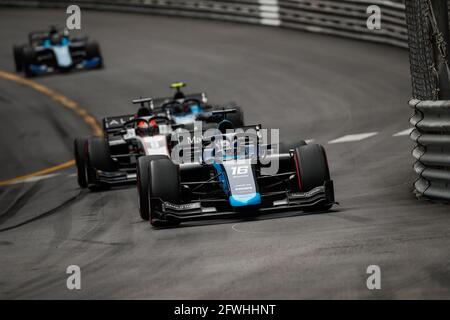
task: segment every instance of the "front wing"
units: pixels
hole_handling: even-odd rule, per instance
[[[169,220],[188,221],[204,219],[235,217],[242,214],[242,209],[236,210],[228,204],[228,200],[224,199],[207,200],[182,204],[175,204],[163,201],[159,198],[151,198],[150,201],[156,201],[154,216],[154,220],[165,221]],[[248,208],[253,212],[281,211],[294,210],[306,210],[318,206],[325,206],[335,204],[333,181],[328,179],[323,186],[319,186],[307,192],[283,192],[261,195],[262,199],[261,206]]]

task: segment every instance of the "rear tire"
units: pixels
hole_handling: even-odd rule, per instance
[[[303,145],[296,148],[294,153],[295,161],[298,165],[299,185],[300,191],[305,192],[309,191],[316,187],[324,185],[325,181],[330,180],[330,174],[325,151],[322,145],[315,144],[308,145]],[[306,209],[303,211],[322,211],[330,209],[333,204],[319,204]]]
[[[87,162],[86,151],[87,143],[87,139],[83,138],[76,138],[74,141],[74,151],[77,170],[77,179],[78,183],[81,188],[85,188],[88,186],[87,177],[87,168],[86,166]]]

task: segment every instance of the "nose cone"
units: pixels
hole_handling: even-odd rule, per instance
[[[229,197],[229,201],[231,206],[236,207],[248,206],[257,205],[261,204],[261,197],[259,193],[252,193],[248,194],[238,195],[233,195]]]

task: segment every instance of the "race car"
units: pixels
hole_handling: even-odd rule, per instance
[[[228,119],[237,127],[244,125],[244,117],[242,109],[234,103],[229,103],[225,105],[213,105],[209,103],[206,93],[199,93],[185,94],[180,90],[187,85],[181,81],[170,85],[170,87],[176,91],[173,96],[167,97],[153,98],[148,100],[149,103],[148,108],[152,114],[166,114],[173,120],[174,124],[192,128],[195,121],[204,121],[209,118],[211,111],[220,110],[231,107],[237,110],[235,113],[228,116]],[[104,118],[103,122],[104,128],[106,132],[118,130],[122,127],[124,123],[133,118],[136,114],[129,114]],[[206,127],[209,124],[205,123]]]
[[[260,125],[239,128],[250,129],[254,132],[252,139],[242,139],[241,133],[234,129],[233,124],[224,118],[217,125],[216,133],[202,136],[200,158],[193,162],[174,161],[174,157],[170,158],[165,155],[151,155],[139,157],[137,165],[137,187],[140,217],[156,227],[174,226],[184,221],[244,215],[278,209],[299,209],[305,211],[321,211],[330,209],[335,202],[333,182],[330,178],[329,168],[324,148],[317,144],[306,144],[303,140],[293,149],[285,153],[278,152],[277,148],[263,143]],[[272,173],[267,167],[267,159],[278,162],[278,170]],[[183,145],[182,150],[188,151],[196,148],[197,143]],[[231,113],[231,110],[223,110],[223,113]]]
[[[82,188],[88,188],[92,190],[108,188],[113,185],[129,182],[134,182],[136,178],[136,160],[143,155],[162,155],[169,156],[170,148],[170,136],[174,122],[166,114],[154,114],[143,104],[151,102],[151,98],[133,100],[133,103],[142,105],[137,114],[128,117],[115,117],[121,120],[120,125],[111,125],[111,119],[107,118],[103,120],[104,137],[75,138],[74,142],[74,149],[77,171],[78,184]]]
[[[40,31],[28,33],[28,44],[20,45],[14,45],[13,52],[15,64],[15,68],[17,72],[24,72],[27,77],[31,77],[56,71],[68,71],[74,69],[97,69],[103,67],[103,60],[98,43],[94,41],[88,41],[88,37],[71,37],[66,29],[59,29],[53,26],[47,31]]]
[[[212,110],[219,110],[225,108],[222,106],[215,106],[208,104],[208,100],[205,93],[187,95],[180,89],[186,87],[186,83],[182,82],[171,83],[170,88],[176,90],[172,97],[157,98],[152,101],[152,109],[170,113],[172,118],[176,124],[182,124],[188,126],[193,125],[194,121],[208,119]],[[228,119],[236,126],[240,126],[244,125],[244,116],[240,107],[233,103],[229,103],[226,108],[233,107],[237,111],[234,113],[229,115]]]

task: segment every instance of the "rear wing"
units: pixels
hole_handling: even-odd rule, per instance
[[[135,115],[131,114],[132,115],[125,115],[109,117],[105,117],[103,120],[103,129],[105,133],[111,133],[116,132],[122,129],[124,124],[128,121],[134,119]]]

